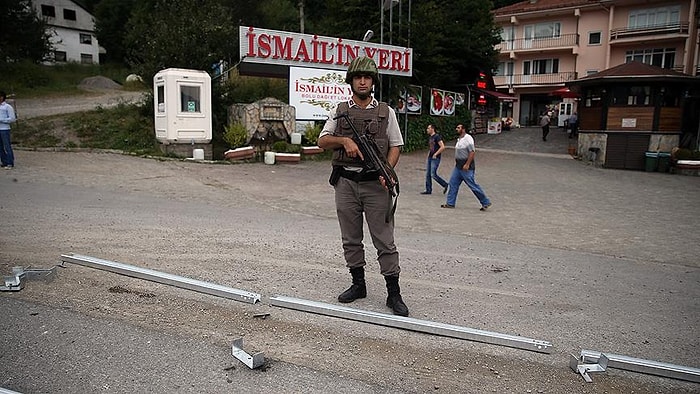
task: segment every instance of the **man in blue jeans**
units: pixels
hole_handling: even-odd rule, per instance
[[[0,91],[0,159],[2,167],[6,169],[12,169],[14,166],[14,157],[11,145],[11,129],[10,125],[16,121],[16,118],[14,110],[6,101],[6,94],[4,91]]]
[[[479,185],[474,181],[475,167],[475,160],[474,162],[475,150],[474,141],[472,137],[466,133],[466,130],[462,124],[457,124],[456,129],[459,135],[455,148],[455,157],[456,165],[452,173],[449,183],[449,192],[447,196],[446,204],[441,205],[442,208],[455,208],[457,196],[462,180],[466,183],[481,204],[480,210],[484,211],[492,205],[490,200]]]
[[[443,189],[443,194],[447,192],[448,188],[448,183],[441,177],[437,173],[441,159],[441,154],[445,147],[444,143],[440,134],[436,133],[435,128],[433,124],[429,124],[426,129],[426,131],[429,136],[429,149],[426,167],[425,190],[421,194],[432,194],[432,181],[433,179],[438,182]]]

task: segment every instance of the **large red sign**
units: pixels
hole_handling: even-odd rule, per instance
[[[331,69],[346,70],[352,59],[361,56],[366,56],[374,59],[381,74],[412,76],[412,52],[411,48],[377,44],[361,41],[346,40],[342,38],[337,38],[239,26],[240,46],[240,56],[242,62]]]

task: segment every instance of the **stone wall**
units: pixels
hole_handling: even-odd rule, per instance
[[[250,104],[235,104],[228,108],[228,123],[231,124],[238,122],[242,123],[245,127],[248,133],[248,139],[247,144],[254,146],[258,150],[262,148],[267,148],[277,141],[284,140],[288,140],[290,135],[295,132],[296,122],[296,108],[274,98],[266,98]]]
[[[607,138],[607,133],[578,133],[578,146],[577,148],[578,156],[582,161],[589,162],[597,166],[601,166],[605,161]],[[598,153],[594,155],[590,148],[598,148]],[[593,161],[594,157],[595,155],[595,161]]]
[[[602,132],[600,133],[579,133],[578,138],[578,144],[577,148],[578,156],[582,161],[591,162],[593,158],[590,148],[596,148],[599,150],[595,158],[594,165],[601,166],[605,163],[607,139],[607,133]],[[678,146],[680,137],[676,134],[651,134],[648,150],[655,152],[670,152],[673,148]]]
[[[159,144],[161,152],[165,154],[174,155],[178,157],[185,158],[192,158],[194,149],[204,149],[204,160],[213,160],[213,147],[211,143],[207,144],[196,144]]]

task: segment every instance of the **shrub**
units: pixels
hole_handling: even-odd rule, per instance
[[[685,148],[682,148],[674,150],[674,158],[677,160],[700,160],[700,151],[694,151],[690,149]]]
[[[246,128],[241,122],[237,122],[232,124],[225,126],[225,132],[223,137],[225,142],[229,144],[231,148],[237,148],[242,146],[247,143],[248,139],[248,134]]]
[[[282,140],[280,140],[272,144],[271,150],[278,153],[300,153],[301,149],[299,145],[294,145]]]
[[[304,137],[308,145],[317,145],[319,136],[322,130],[322,126],[318,124],[310,124],[305,127],[304,133]]]

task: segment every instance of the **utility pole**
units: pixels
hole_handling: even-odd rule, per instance
[[[305,28],[305,24],[304,5],[304,0],[300,0],[298,4],[299,5],[300,25],[300,33],[304,33]]]

